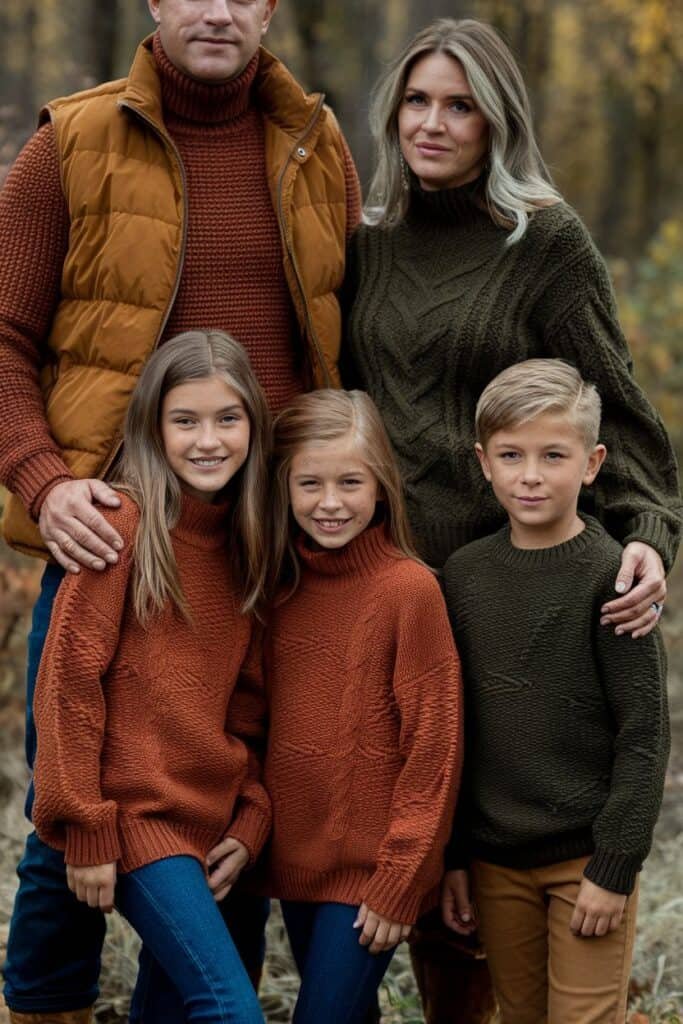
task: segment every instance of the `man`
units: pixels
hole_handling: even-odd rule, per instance
[[[6,540],[21,551],[54,560],[47,568],[29,642],[27,756],[32,764],[36,744],[30,705],[52,603],[64,571],[79,572],[82,565],[102,572],[117,559],[121,541],[96,506],[119,503],[105,480],[118,455],[123,417],[139,372],[156,345],[191,327],[228,329],[245,345],[273,410],[304,389],[335,384],[341,318],[335,294],[342,281],[346,237],[359,219],[360,197],[353,162],[333,116],[319,96],[306,96],[282,64],[260,46],[278,0],[147,0],[159,31],[140,45],[128,78],[53,102],[41,114],[41,127],[21,152],[0,196],[0,415],[7,426],[0,441],[0,479],[11,492],[3,523]],[[31,836],[27,843],[8,945],[5,994],[13,1022],[84,1024],[92,1019],[104,926],[101,911],[78,903],[66,887],[62,857]]]

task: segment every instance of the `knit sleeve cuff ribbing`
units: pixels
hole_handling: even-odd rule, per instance
[[[72,866],[92,866],[116,862],[120,858],[121,852],[116,821],[116,807],[114,806],[109,813],[107,819],[98,829],[88,830],[72,825],[67,825],[65,831],[66,840],[64,855],[65,863]]]
[[[50,489],[58,483],[74,479],[73,474],[69,471],[59,453],[55,451],[44,451],[22,461],[15,469],[8,483],[8,489],[19,497],[33,519],[37,521],[42,504]]]
[[[639,858],[597,848],[584,869],[584,876],[602,888],[620,894],[629,895],[634,889],[637,874],[642,866],[642,862]]]
[[[253,865],[257,859],[270,833],[271,823],[270,815],[265,815],[261,810],[251,806],[245,806],[239,810],[225,834],[225,838],[231,837],[236,839],[246,847],[250,858],[249,866]]]
[[[371,877],[367,885],[362,892],[362,899],[373,912],[393,921],[409,925],[414,924],[417,919],[425,894],[422,890],[416,891],[413,887],[406,893],[405,888],[405,878],[398,877],[395,871],[378,868]]]
[[[665,520],[653,514],[643,513],[628,521],[626,527],[627,533],[620,541],[625,545],[636,540],[649,545],[660,554],[666,571],[670,570],[676,557],[680,540],[680,523],[677,530],[672,529],[671,525]]]

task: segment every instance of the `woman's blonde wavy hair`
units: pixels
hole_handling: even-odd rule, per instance
[[[402,482],[395,454],[377,407],[367,394],[359,390],[345,391],[329,389],[321,389],[298,397],[274,419],[273,455],[274,467],[271,502],[273,540],[271,556],[271,594],[279,589],[288,597],[296,591],[300,578],[300,567],[293,539],[298,529],[290,514],[289,481],[292,460],[303,447],[310,445],[320,446],[346,438],[358,448],[360,457],[376,477],[383,500],[386,529],[394,545],[405,556],[421,562],[414,548],[404,502]]]
[[[508,239],[509,244],[519,241],[527,228],[529,215],[539,208],[559,202],[562,198],[553,185],[535,139],[528,96],[520,70],[508,46],[490,25],[473,19],[456,20],[444,18],[435,21],[415,36],[380,78],[373,93],[370,114],[370,127],[377,146],[377,168],[371,183],[364,213],[368,223],[388,228],[400,222],[407,212],[410,192],[402,184],[398,121],[398,113],[410,71],[418,59],[433,53],[443,53],[457,60],[462,66],[477,106],[488,122],[489,144],[485,189],[485,201],[492,220],[503,227],[512,229]]]
[[[265,582],[267,548],[265,522],[267,487],[267,464],[270,448],[270,417],[263,392],[255,377],[244,348],[224,332],[194,330],[175,336],[154,353],[144,368],[131,399],[125,420],[123,454],[114,485],[138,503],[141,516],[134,549],[133,603],[137,617],[144,625],[170,601],[189,620],[189,610],[182,590],[170,534],[180,517],[182,489],[166,458],[160,427],[162,404],[167,393],[177,386],[218,375],[240,396],[251,424],[248,457],[228,486],[234,497],[227,517],[234,579],[241,581],[242,612],[259,611]]]

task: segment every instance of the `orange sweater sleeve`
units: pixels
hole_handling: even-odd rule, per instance
[[[100,762],[105,730],[106,711],[103,687],[104,677],[117,649],[126,593],[132,567],[132,541],[134,534],[131,514],[122,512],[110,519],[127,544],[117,564],[100,573],[85,569],[75,576],[67,574],[58,591],[38,675],[35,698],[35,713],[38,737],[35,777],[36,796],[33,812],[34,825],[42,841],[65,851],[65,863],[79,867],[116,861],[120,855],[116,803],[103,799],[100,786]]]
[[[242,740],[246,746],[248,758],[246,775],[240,788],[233,818],[225,835],[237,839],[245,845],[250,855],[250,862],[254,863],[263,848],[271,828],[272,814],[270,799],[262,781],[267,719],[262,656],[261,629],[255,629],[250,647],[229,705],[226,726],[226,731]]]
[[[0,398],[0,420],[7,425],[0,435],[0,480],[18,497],[36,519],[43,500],[50,488],[60,481],[73,478],[48,427],[38,374],[45,361],[45,342],[60,295],[62,269],[68,246],[69,216],[61,185],[59,164],[52,125],[46,124],[29,140],[10,171],[0,194]]]
[[[442,873],[443,851],[450,832],[462,764],[463,738],[462,686],[459,662],[443,598],[436,580],[425,572],[418,577],[409,596],[403,591],[397,614],[397,643],[393,689],[400,716],[400,749],[403,765],[393,793],[389,827],[378,852],[377,866],[363,894],[363,899],[371,909],[382,916],[408,924],[414,923],[427,892],[438,883]]]

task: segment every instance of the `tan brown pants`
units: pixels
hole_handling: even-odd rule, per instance
[[[635,929],[637,890],[628,898],[620,928],[601,937],[579,938],[571,932],[569,926],[584,868],[589,858],[585,857],[536,869],[516,870],[481,862],[472,864],[472,884],[482,938],[486,949],[503,1024],[624,1024]]]
[[[411,936],[410,945],[412,963],[422,1002],[426,1024],[490,1024],[495,1018],[495,998],[485,956],[478,941],[461,938],[445,927],[439,910],[434,910],[420,919]]]

